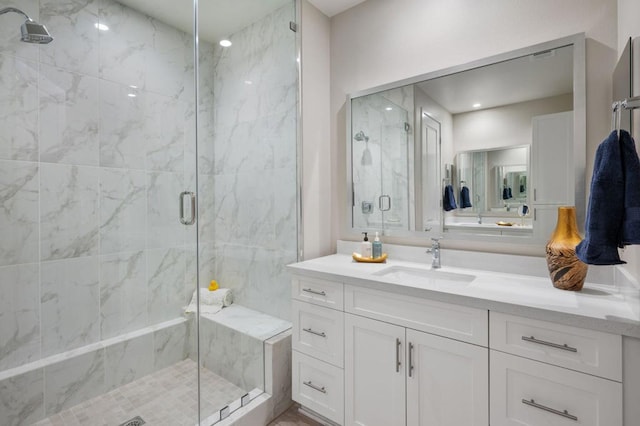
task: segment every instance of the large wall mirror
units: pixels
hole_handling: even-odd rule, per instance
[[[555,225],[557,206],[576,205],[579,223],[583,222],[585,207],[585,39],[581,34],[521,49],[505,54],[349,95],[347,101],[347,143],[350,227],[354,231],[381,231],[386,235],[426,237],[424,233],[458,239],[494,239],[498,241],[537,243],[547,240]]]

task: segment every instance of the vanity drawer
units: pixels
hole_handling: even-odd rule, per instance
[[[298,301],[293,301],[292,305],[293,325],[293,349],[343,368],[344,358],[343,354],[344,342],[344,313]]]
[[[342,310],[344,305],[343,300],[343,284],[341,283],[297,276],[294,276],[292,280],[292,299],[308,302],[316,305],[323,306],[338,310]]]
[[[408,296],[353,286],[345,286],[345,311],[354,314],[384,321],[414,329],[482,346],[488,346],[488,312],[484,310]]]
[[[622,426],[622,384],[616,382],[507,354],[490,350],[490,425],[495,426],[529,425],[534,426],[547,425]]]
[[[490,312],[490,347],[497,350],[549,363],[617,381],[622,381],[622,336],[515,316]]]
[[[339,424],[343,424],[344,418],[344,379],[343,370],[331,365],[315,359],[294,350],[292,354],[292,399],[304,406]]]

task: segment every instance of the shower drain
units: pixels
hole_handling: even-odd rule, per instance
[[[146,422],[139,416],[137,416],[133,418],[127,421],[118,426],[140,426],[145,424]]]

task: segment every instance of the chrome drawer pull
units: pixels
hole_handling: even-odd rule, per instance
[[[317,291],[310,288],[303,289],[304,292],[306,292],[318,295],[325,296],[326,296],[326,292],[324,291]]]
[[[319,387],[315,385],[310,381],[307,382],[303,381],[303,384],[319,392],[326,394],[327,392],[324,386],[323,387]]]
[[[537,403],[532,399],[530,400],[522,399],[522,403],[557,415],[576,421],[578,421],[578,417],[573,415],[569,414],[567,410],[561,411],[551,408],[545,406]]]
[[[399,371],[401,365],[400,356],[400,347],[401,343],[400,339],[397,338],[396,341],[396,372],[400,372]]]
[[[571,347],[566,344],[559,344],[545,341],[537,339],[533,336],[529,337],[525,336],[522,336],[522,340],[551,347],[572,352],[577,352],[577,348]]]
[[[303,328],[303,331],[305,331],[312,334],[325,338],[327,337],[325,333],[323,332],[319,332],[315,331],[310,328]]]

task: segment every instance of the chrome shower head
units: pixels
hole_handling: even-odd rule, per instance
[[[10,12],[16,13],[24,16],[26,20],[21,27],[21,41],[29,43],[42,44],[47,44],[54,40],[44,25],[38,23],[33,20],[24,12],[19,9],[12,7],[8,7],[0,10],[0,15]]]
[[[363,131],[359,131],[354,137],[355,140],[358,141],[368,141],[369,139],[369,137],[365,135]]]

